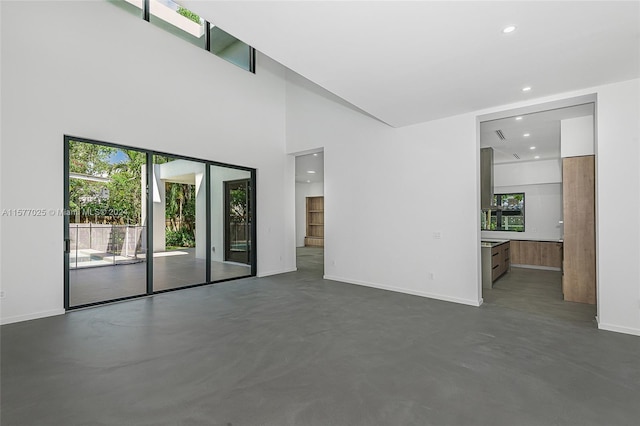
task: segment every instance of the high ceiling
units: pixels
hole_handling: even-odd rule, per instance
[[[494,147],[494,164],[529,161],[556,159],[560,159],[560,145],[561,139],[560,124],[561,120],[594,115],[594,103],[586,104],[523,115],[516,115],[501,119],[484,122],[480,124],[481,147]],[[505,139],[502,139],[498,136],[497,131],[501,132]]]
[[[181,0],[180,3],[294,71],[390,125],[402,126],[566,91],[635,78],[640,75],[640,3],[636,1],[322,1],[215,1]],[[501,32],[507,25],[516,25],[516,30],[508,34]],[[528,93],[521,90],[526,85],[532,88]]]

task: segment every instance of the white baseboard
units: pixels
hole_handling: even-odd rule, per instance
[[[640,329],[633,328],[603,323],[598,320],[598,328],[602,330],[615,332],[633,335],[640,336]]]
[[[482,299],[478,300],[464,299],[426,292],[417,291],[403,288],[368,282],[350,279],[327,275],[323,275],[324,279],[352,284],[379,289],[401,293],[424,297],[434,299],[477,307],[482,304]]]
[[[1,324],[4,325],[20,322],[42,318],[53,316],[61,315],[65,314],[65,309],[56,309],[53,310],[38,312],[25,315],[21,315],[3,318],[1,320]]]
[[[291,267],[293,268],[289,268],[281,270],[265,272],[262,272],[258,274],[257,275],[258,278],[266,277],[274,275],[282,274],[297,271],[297,267]]]
[[[541,266],[533,265],[513,264],[509,265],[512,267],[530,269],[543,270],[556,271],[560,271],[563,269],[556,267]]]

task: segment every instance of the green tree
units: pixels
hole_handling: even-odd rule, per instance
[[[86,211],[98,211],[107,207],[107,201],[102,198],[106,183],[89,180],[91,177],[108,178],[111,172],[111,165],[108,159],[116,152],[115,148],[94,144],[85,143],[71,140],[69,143],[69,171],[80,176],[69,179],[70,206],[70,210],[75,211],[82,209]]]
[[[146,154],[135,150],[122,150],[121,152],[126,156],[127,159],[113,165],[110,176],[111,180],[108,185],[109,193],[109,208],[121,215],[115,220],[122,224],[142,224],[141,214],[142,192],[141,184],[142,178],[142,166],[146,164]]]
[[[234,222],[238,223],[242,223],[246,222],[247,218],[247,196],[245,188],[238,188],[230,191],[230,214],[232,217]]]

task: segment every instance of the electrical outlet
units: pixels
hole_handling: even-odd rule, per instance
[[[212,246],[212,252],[215,252],[215,247]]]
[[[5,293],[4,291],[0,291],[0,299],[3,299],[5,297]]]
[[[435,274],[433,272],[429,272],[428,277],[429,275],[429,280],[434,280],[435,278]]]

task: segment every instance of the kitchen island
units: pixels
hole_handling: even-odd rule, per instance
[[[482,287],[491,289],[493,286],[493,282],[510,270],[510,240],[481,240],[481,247],[482,271]]]

